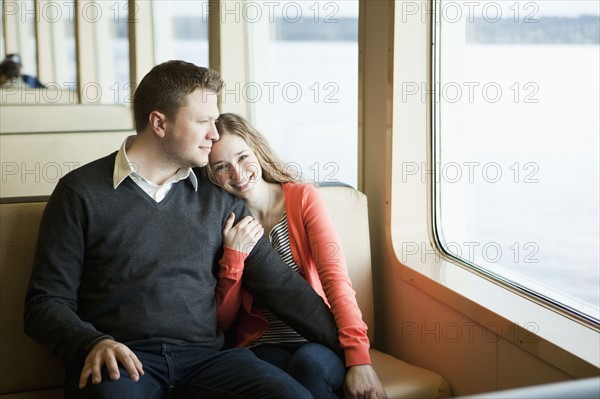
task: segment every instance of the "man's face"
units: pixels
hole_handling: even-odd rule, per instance
[[[179,167],[192,167],[203,166],[208,163],[208,158],[213,142],[220,138],[214,123],[220,114],[217,105],[217,95],[202,89],[199,89],[187,96],[186,104],[179,109],[174,117],[165,120],[165,138],[163,142],[163,152],[169,162]]]

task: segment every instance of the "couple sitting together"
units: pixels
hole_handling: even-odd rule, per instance
[[[128,137],[117,152],[76,169],[62,178],[49,199],[42,219],[33,270],[26,298],[25,331],[57,356],[66,364],[65,397],[70,398],[276,398],[386,398],[385,392],[371,365],[367,334],[346,269],[344,255],[322,199],[313,185],[303,183],[288,173],[263,136],[244,119],[234,114],[218,114],[217,97],[223,85],[218,72],[181,61],[170,61],[154,67],[140,83],[133,98],[136,135]],[[233,345],[225,345],[225,330],[234,337]]]

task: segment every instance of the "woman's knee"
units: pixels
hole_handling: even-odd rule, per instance
[[[327,384],[331,386],[334,391],[342,387],[345,375],[345,367],[342,361],[333,351],[322,345],[314,343],[307,343],[298,349],[292,357],[288,365],[288,372],[295,378],[305,384],[310,381]]]

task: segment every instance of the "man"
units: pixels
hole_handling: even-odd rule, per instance
[[[214,122],[218,118],[217,97],[223,84],[217,72],[180,61],[169,61],[153,68],[140,83],[134,97],[134,112],[137,135],[128,138],[117,152],[77,169],[61,179],[50,198],[42,219],[33,271],[26,299],[25,328],[27,333],[62,359],[67,367],[65,396],[76,398],[165,398],[173,393],[177,397],[309,397],[309,393],[284,372],[259,360],[245,348],[222,350],[224,334],[216,327],[215,292],[217,262],[223,254],[221,231],[231,211],[240,217],[249,214],[241,201],[225,193],[206,180],[198,180],[195,168],[206,165],[212,144],[218,137]],[[244,283],[254,296],[307,338],[339,350],[335,323],[327,307],[305,281],[274,255],[268,242],[262,237],[246,260]],[[235,251],[226,251],[225,256],[237,256]]]

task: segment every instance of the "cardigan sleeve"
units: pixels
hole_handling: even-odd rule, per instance
[[[248,255],[225,245],[223,257],[219,261],[220,266],[216,288],[217,322],[219,328],[225,330],[229,328],[235,320],[238,311],[241,304],[242,279],[244,268],[244,261]]]
[[[304,184],[302,215],[312,254],[323,290],[329,303],[337,325],[340,343],[345,355],[347,367],[362,364],[371,364],[369,353],[370,344],[367,335],[367,327],[362,319],[362,315],[357,303],[348,273],[346,260],[339,237],[331,220],[324,201],[314,186]]]

